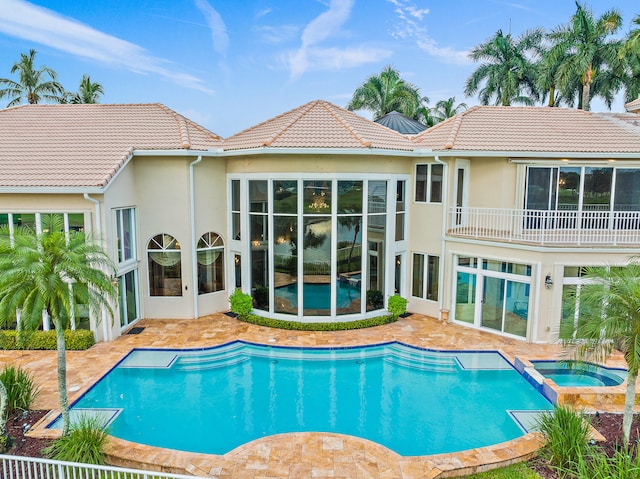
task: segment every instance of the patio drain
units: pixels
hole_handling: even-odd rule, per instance
[[[130,329],[126,334],[139,334],[146,328],[142,327],[134,327]]]

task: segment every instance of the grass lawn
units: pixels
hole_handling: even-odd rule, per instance
[[[520,463],[511,466],[468,476],[464,476],[465,479],[541,479],[541,476],[531,469],[527,467],[525,463]]]

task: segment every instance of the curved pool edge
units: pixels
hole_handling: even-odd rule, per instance
[[[534,432],[506,442],[480,448],[450,453],[425,456],[401,456],[377,443],[352,436],[330,433],[305,432],[281,434],[264,437],[243,445],[224,455],[201,454],[154,447],[128,441],[110,436],[105,449],[107,463],[116,466],[205,477],[244,477],[249,471],[270,477],[287,477],[291,479],[306,477],[359,477],[365,472],[371,477],[394,477],[406,479],[443,478],[485,471],[524,461],[533,456],[542,444],[540,435]]]

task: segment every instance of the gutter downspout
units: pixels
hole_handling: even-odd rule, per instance
[[[84,193],[84,199],[91,202],[95,204],[96,228],[96,234],[98,238],[102,241],[102,227],[101,210],[101,206],[100,201],[90,197],[88,193]],[[102,322],[104,341],[107,342],[112,338],[110,338],[109,329],[107,325],[107,312],[103,306],[101,309]]]
[[[448,164],[440,159],[438,154],[433,156],[436,163],[443,165],[443,191],[442,216],[441,223],[442,221],[441,242],[441,256],[442,266],[439,272],[439,289],[438,293],[439,301],[439,307],[441,314],[441,320],[442,316],[444,301],[444,276],[446,260],[445,256],[446,250],[445,246],[447,214],[448,194]]]
[[[194,179],[194,169],[195,165],[201,162],[203,158],[202,155],[198,155],[197,159],[189,164],[189,181],[190,203],[190,214],[191,236],[192,264],[192,285],[193,305],[194,319],[197,319],[199,314],[198,301],[198,293],[197,286],[198,282],[197,271],[197,251],[195,219],[195,202]]]

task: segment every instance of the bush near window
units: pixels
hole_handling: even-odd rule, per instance
[[[406,313],[407,309],[406,310],[408,300],[399,295],[395,295],[390,297],[389,297],[387,309],[391,315],[397,318],[402,315]]]
[[[243,293],[240,289],[236,289],[229,297],[230,307],[231,311],[239,317],[243,317],[250,314],[253,308],[253,302],[252,297],[248,294]]]
[[[392,323],[398,319],[392,315],[378,316],[378,317],[346,322],[314,323],[303,323],[295,321],[288,321],[263,317],[252,314],[248,314],[243,316],[238,315],[238,319],[252,324],[269,327],[288,330],[317,331],[334,331],[360,329]]]
[[[18,332],[14,330],[5,330],[0,332],[0,349],[5,350],[57,350],[56,338],[56,334],[54,330],[44,331],[24,331]],[[65,334],[66,350],[86,350],[95,344],[95,339],[92,332],[88,330],[66,330]]]

